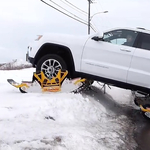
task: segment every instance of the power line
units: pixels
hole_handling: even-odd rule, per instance
[[[78,10],[75,5],[75,7],[69,4],[69,3],[62,0],[60,0],[60,1],[73,9],[78,12],[84,14],[82,15],[87,15],[87,13],[78,8]]]
[[[81,23],[86,24],[84,25],[88,25],[87,21],[84,20],[73,14],[74,17],[73,17],[70,15],[66,13],[51,5],[43,0],[41,0],[42,2],[56,10],[65,15],[75,20],[80,22]],[[97,30],[91,25],[91,28],[95,31]],[[58,4],[57,5],[60,7]],[[65,10],[65,9],[64,8],[64,10]],[[68,12],[68,11],[67,10],[67,12]],[[70,13],[70,12],[69,11],[69,13]],[[71,12],[71,14],[72,14],[72,13]],[[75,17],[76,17],[76,18],[75,19]],[[77,20],[77,18],[78,18],[78,19]]]
[[[104,22],[102,17],[98,17],[97,19],[101,22]],[[94,5],[95,10],[98,12],[99,12],[99,10],[97,6],[98,5]],[[95,24],[93,20],[91,20],[92,24],[94,24],[95,26]],[[99,6],[101,5],[97,2],[97,3]],[[102,7],[101,6],[101,8],[102,8]]]
[[[50,1],[54,4],[67,12],[76,17],[80,19],[82,18],[80,18],[67,10],[56,3],[51,0],[48,1]]]
[[[97,2],[96,2],[99,6],[99,8],[100,6],[102,10],[104,10],[102,4],[99,4],[101,3],[97,0]]]
[[[66,0],[65,0],[66,2],[75,8],[87,15],[88,13],[82,10],[68,1]]]
[[[102,4],[99,0],[97,0],[97,4],[103,9],[101,10],[105,10],[102,8],[104,8]],[[109,25],[112,25],[112,23],[107,17],[107,20],[105,19],[107,21]],[[104,21],[104,19],[102,17],[101,20]],[[98,19],[100,20],[100,18]],[[106,25],[105,24],[105,26],[106,26]]]

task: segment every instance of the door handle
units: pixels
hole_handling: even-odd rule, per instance
[[[131,52],[131,50],[123,49],[119,49],[122,51],[127,52]]]

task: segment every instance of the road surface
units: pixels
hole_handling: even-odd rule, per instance
[[[118,117],[124,115],[128,118],[124,120],[126,121],[125,122],[123,126],[122,124],[125,134],[125,139],[123,136],[123,138],[126,143],[126,149],[131,150],[150,150],[150,120],[145,119],[142,114],[140,110],[134,103],[132,94],[129,95],[131,96],[126,97],[126,100],[124,104],[124,101],[120,99],[119,102],[110,95],[109,92],[107,94],[107,89],[105,95],[104,93],[102,90],[102,89],[96,87],[92,87],[92,90],[83,92],[83,94],[85,97],[87,96],[92,98],[101,103],[110,113],[111,115],[112,113],[115,114],[117,118]],[[114,119],[114,115],[112,116]],[[124,96],[123,94],[122,97]],[[125,128],[124,126],[125,124]]]

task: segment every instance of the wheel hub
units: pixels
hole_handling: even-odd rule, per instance
[[[55,68],[51,66],[48,68],[48,72],[52,74],[54,74],[55,70]]]
[[[50,79],[51,79],[56,76],[60,68],[61,70],[62,66],[61,65],[57,60],[53,59],[49,59],[44,62],[43,63],[41,67],[41,71],[43,71],[46,77]]]

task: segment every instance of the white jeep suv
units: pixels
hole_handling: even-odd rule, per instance
[[[54,34],[46,34],[41,36],[35,41],[33,45],[28,47],[28,59],[36,69],[38,71],[43,71],[47,78],[51,78],[56,75],[59,69],[68,69],[70,78],[79,77],[83,77],[94,80],[99,81],[116,86],[127,89],[144,92],[150,94],[150,31],[146,30],[142,28],[133,29],[127,28],[119,28],[111,30],[107,31],[102,34],[97,33],[93,35],[81,36],[77,36]]]

